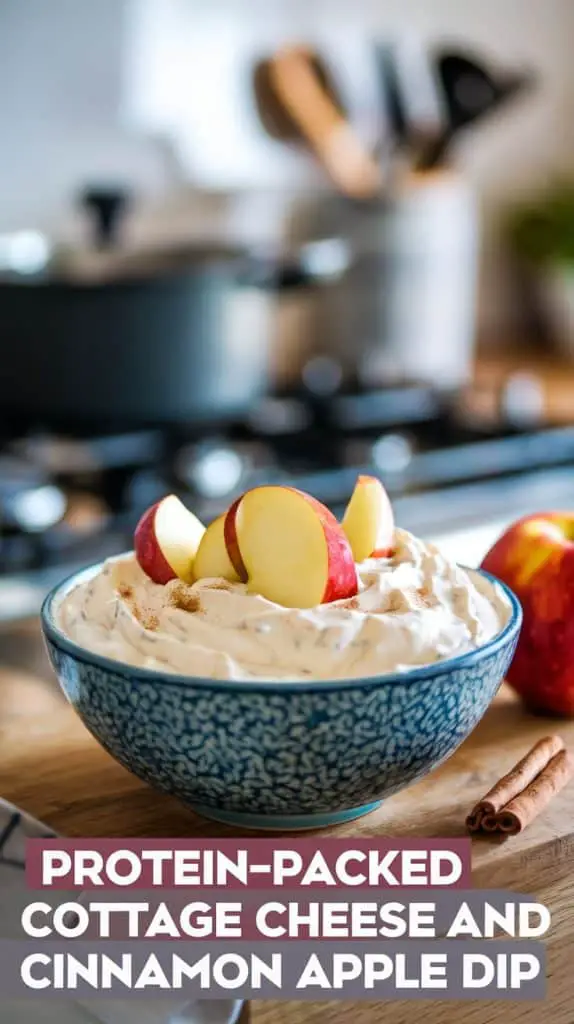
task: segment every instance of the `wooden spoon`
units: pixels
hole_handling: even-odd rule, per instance
[[[276,53],[269,61],[269,72],[270,82],[277,97],[335,185],[348,197],[362,200],[371,199],[380,193],[382,185],[382,174],[378,165],[365,149],[350,124],[344,117],[318,77],[311,53],[303,47],[288,47]]]

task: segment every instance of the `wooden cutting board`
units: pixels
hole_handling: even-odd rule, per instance
[[[0,671],[0,795],[19,805],[68,836],[214,837],[238,834],[232,829],[200,819],[173,799],[156,793],[118,766],[92,739],[48,676],[5,670]],[[558,722],[528,715],[508,687],[504,687],[473,734],[447,763],[420,783],[393,798],[367,818],[320,833],[343,837],[372,835],[448,837],[464,835],[464,818],[471,805],[542,736],[557,730],[574,749],[574,722]],[[546,1015],[552,1006],[553,1024],[573,1024],[574,982],[569,964],[574,950],[574,920],[571,891],[574,860],[574,783],[570,784],[523,834],[508,840],[481,838],[472,841],[474,880],[478,887],[505,887],[532,894],[548,904],[554,916],[549,948],[552,1002],[543,1006]],[[252,1007],[253,1021],[268,1024],[272,1022],[341,1024],[348,1019],[349,1004],[261,1003]],[[465,1019],[474,1024],[491,1024],[504,1012],[505,1024],[519,1020],[540,1024],[541,1005],[508,1004],[464,1004]],[[357,1024],[411,1024],[421,1019],[418,1004],[353,1004]],[[451,1024],[460,1019],[462,1004],[425,1004],[426,1024]]]

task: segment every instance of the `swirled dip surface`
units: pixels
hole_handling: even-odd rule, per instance
[[[164,586],[149,581],[132,556],[108,561],[96,576],[70,591],[57,610],[57,624],[68,637],[87,649],[129,664],[187,675],[226,679],[339,679],[372,676],[435,662],[477,648],[498,633],[509,619],[510,606],[502,590],[476,574],[471,575],[405,531],[397,530],[393,557],[368,560],[358,566],[359,592],[355,598],[304,610],[283,608],[247,591],[246,585],[206,578],[188,586],[176,580]]]

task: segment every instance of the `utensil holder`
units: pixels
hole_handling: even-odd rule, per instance
[[[446,390],[460,388],[471,376],[474,343],[479,245],[479,216],[475,195],[466,180],[453,172],[438,171],[405,176],[390,192],[388,197],[376,203],[352,204],[338,200],[338,214],[332,209],[325,217],[333,223],[338,220],[341,235],[347,238],[352,254],[351,266],[340,287],[330,293],[323,312],[321,334],[339,357],[348,373],[358,373],[365,383],[376,385],[399,380],[419,381]]]

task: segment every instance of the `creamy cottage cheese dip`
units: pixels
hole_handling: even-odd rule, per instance
[[[469,574],[444,557],[434,546],[423,543],[404,530],[396,529],[393,557],[366,560],[358,566],[359,594],[353,598],[304,610],[284,608],[248,591],[246,585],[205,578],[189,586],[177,580],[161,586],[147,578],[132,555],[108,561],[97,575],[68,593],[56,611],[56,622],[64,634],[86,649],[132,665],[181,674],[222,679],[341,679],[373,676],[433,663],[471,650],[487,642],[503,628],[510,616],[510,605],[502,589],[477,574]]]

